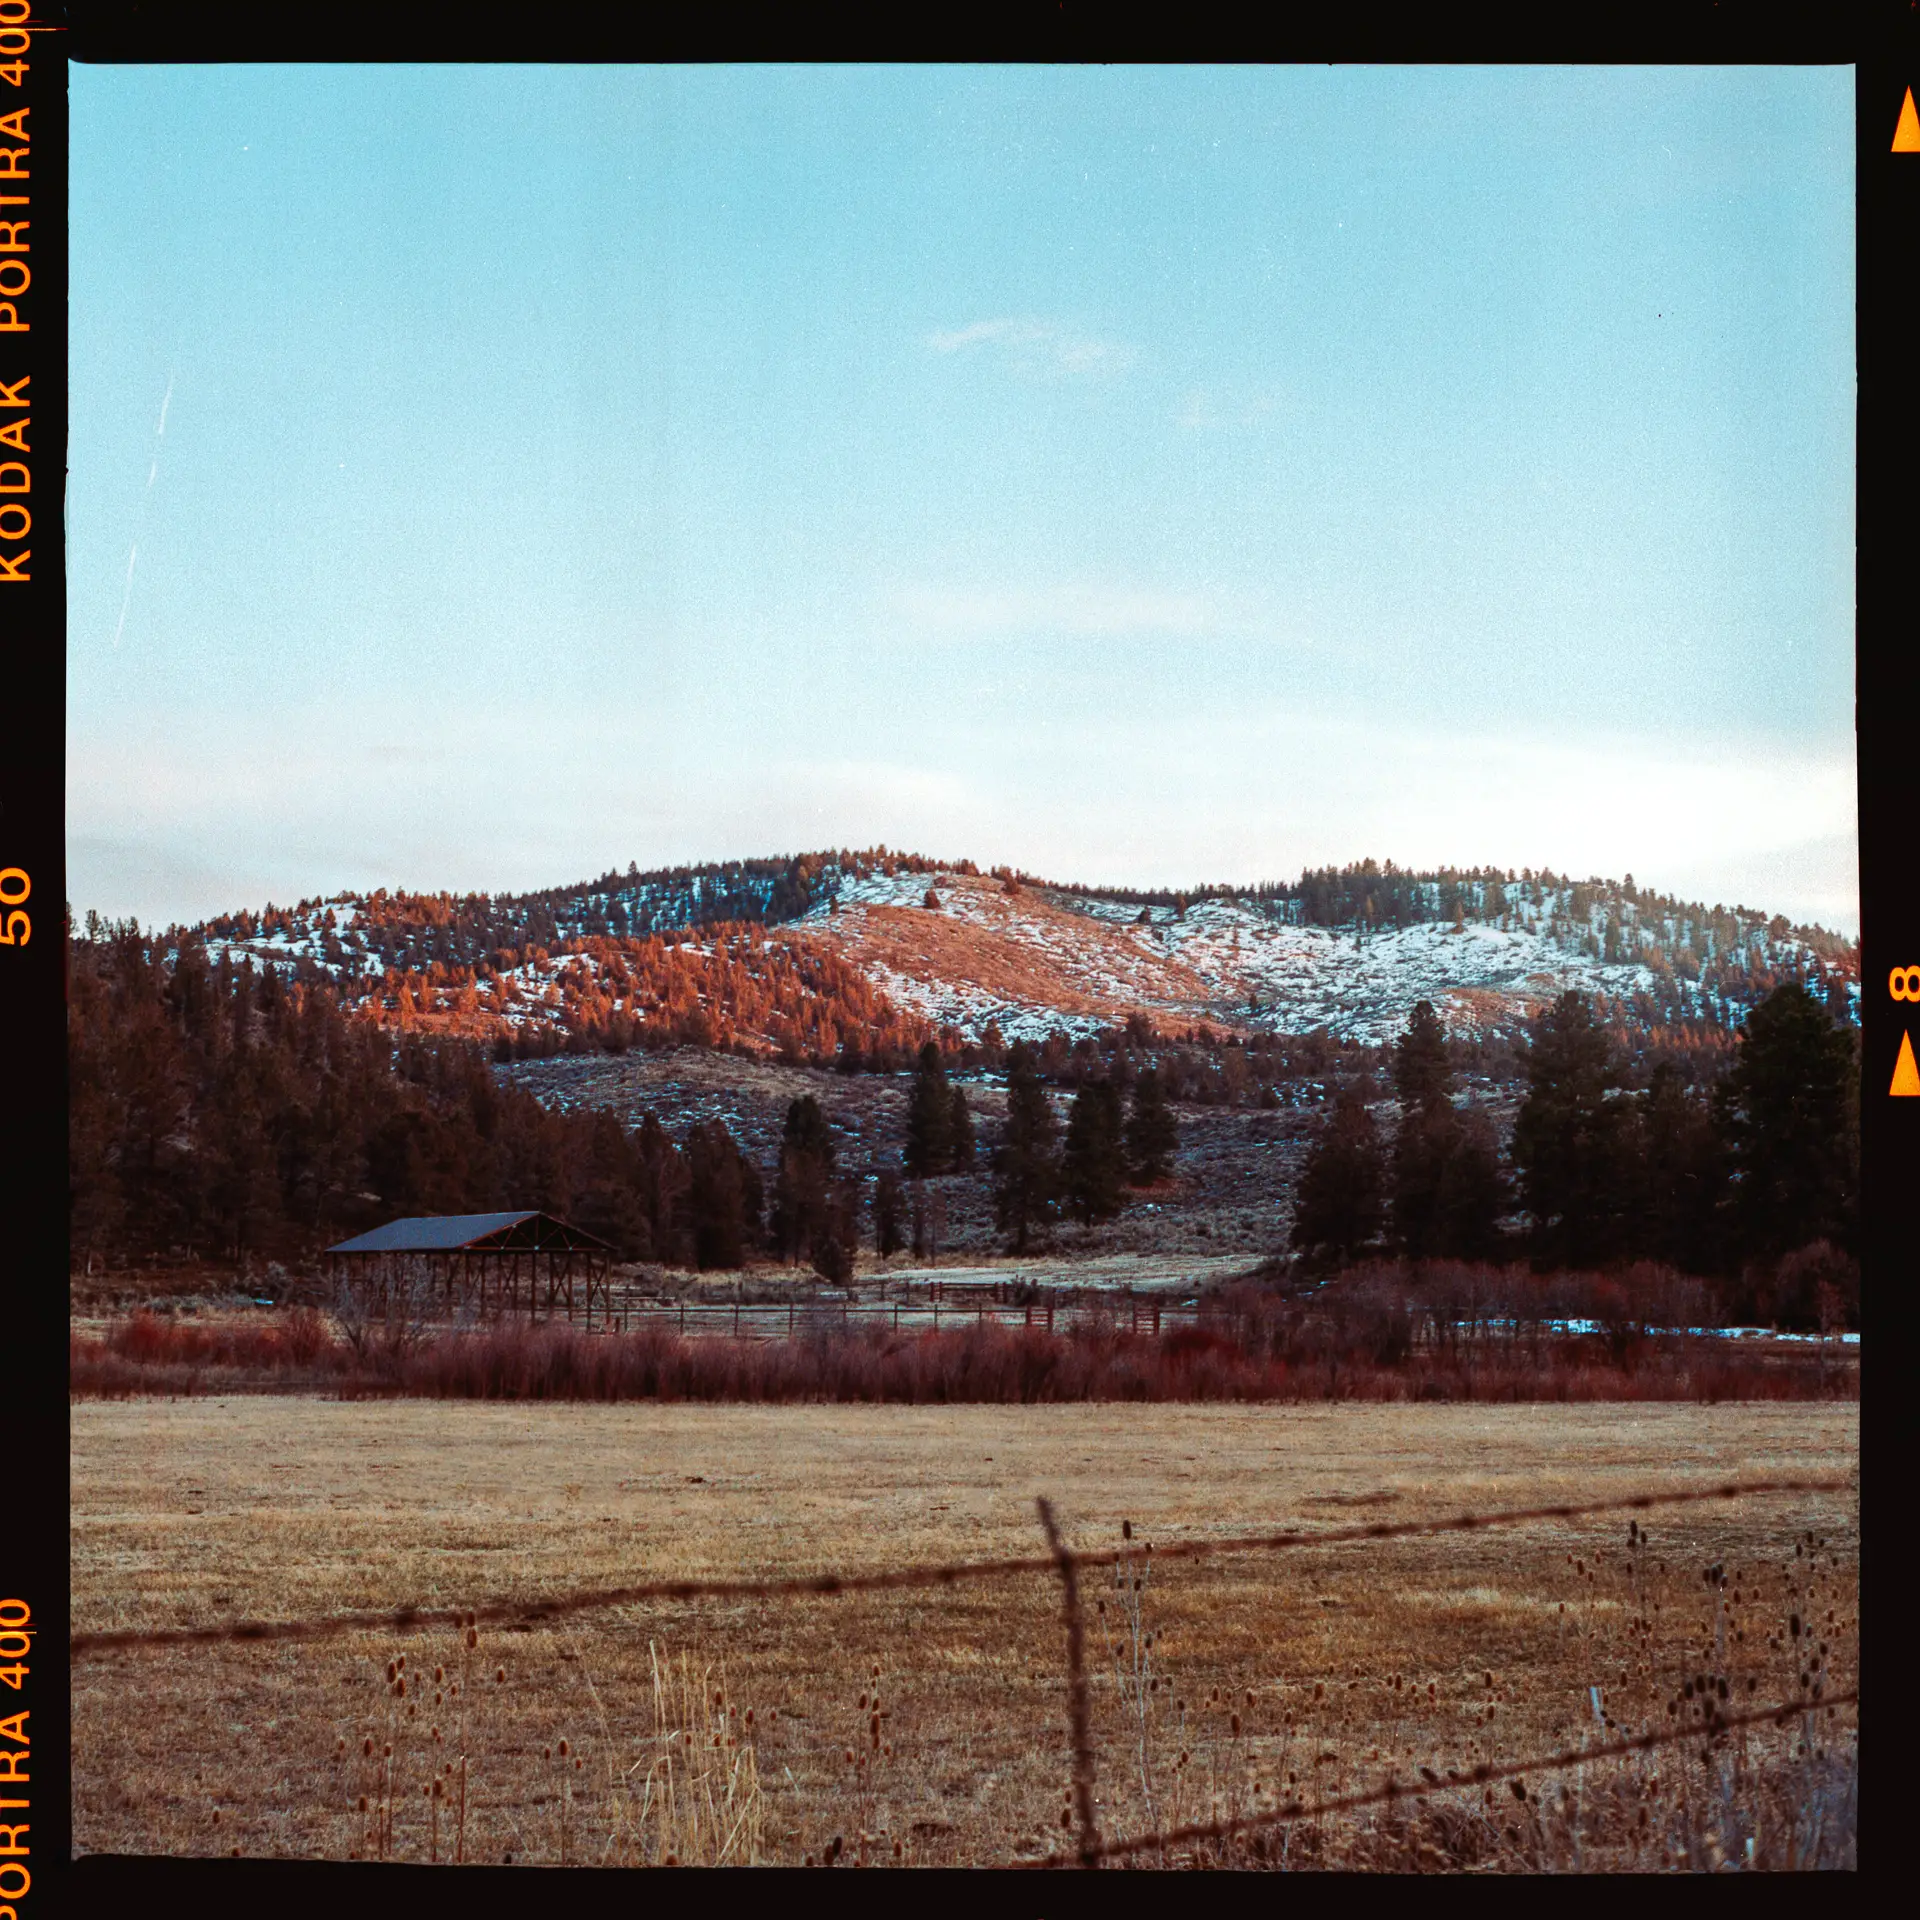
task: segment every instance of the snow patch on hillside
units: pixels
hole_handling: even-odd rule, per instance
[[[1245,1029],[1299,1033],[1316,1029],[1377,1045],[1399,1034],[1414,1003],[1427,998],[1461,1037],[1512,1031],[1568,988],[1625,1000],[1658,984],[1648,967],[1575,954],[1540,930],[1469,923],[1460,930],[1434,923],[1364,934],[1293,924],[1237,902],[1207,899],[1186,909],[1147,908],[1095,897],[1006,889],[998,882],[961,874],[872,874],[844,885],[835,908],[816,908],[798,924],[835,943],[893,1000],[977,1040],[990,1022],[1008,1039],[1096,1031],[1136,1009],[1161,1022],[1204,1021]],[[923,904],[930,887],[945,921],[979,929],[1035,960],[1035,991],[1025,996],[967,980],[918,976],[861,949],[899,940],[899,920],[877,920],[874,911],[934,913]],[[1055,989],[1063,981],[1096,1007],[1063,1011]]]

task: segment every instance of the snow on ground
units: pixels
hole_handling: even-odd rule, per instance
[[[1643,994],[1670,1001],[1676,983],[1636,961],[1601,959],[1593,915],[1547,930],[1560,898],[1517,902],[1500,924],[1474,920],[1358,932],[1297,923],[1269,905],[1206,897],[1180,910],[967,874],[879,870],[842,876],[836,891],[777,936],[839,951],[896,1005],[974,1039],[995,1025],[1005,1040],[1094,1033],[1139,1012],[1164,1030],[1198,1024],[1243,1031],[1314,1032],[1376,1045],[1398,1036],[1414,1003],[1427,998],[1457,1037],[1512,1035],[1560,993],[1572,987],[1619,1001]],[[385,969],[364,929],[364,903],[340,896],[245,939],[209,938],[210,956],[292,969],[301,961],[379,976]],[[548,1014],[553,970],[526,959],[501,981],[480,983],[481,1009],[515,1027]],[[1753,934],[1762,962],[1791,964],[1798,941]],[[666,940],[688,955],[709,953],[713,943],[690,930]],[[555,961],[593,971],[592,962],[565,958],[565,937],[552,942]],[[330,934],[320,924],[329,909],[336,924]],[[1698,983],[1680,990],[1697,1003]]]
[[[1027,889],[1011,894],[998,882],[970,875],[873,874],[844,885],[835,904],[816,908],[799,925],[837,944],[895,1001],[976,1038],[991,1021],[1007,1040],[1100,1029],[1137,1009],[1163,1023],[1181,1019],[1295,1033],[1322,1028],[1337,1036],[1379,1045],[1398,1035],[1417,1000],[1429,999],[1456,1035],[1510,1031],[1569,987],[1623,998],[1656,986],[1648,968],[1579,955],[1537,930],[1430,923],[1364,935],[1284,922],[1236,902],[1206,899],[1181,914],[1124,903]],[[940,902],[937,912],[923,905],[930,886]]]

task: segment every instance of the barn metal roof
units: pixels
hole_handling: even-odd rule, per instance
[[[399,1219],[330,1247],[327,1252],[335,1254],[488,1250],[602,1250],[608,1244],[590,1233],[544,1213],[530,1210],[446,1216],[419,1216]]]

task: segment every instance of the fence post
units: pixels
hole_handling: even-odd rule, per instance
[[[1078,1592],[1075,1556],[1062,1540],[1049,1502],[1042,1496],[1037,1501],[1038,1513],[1062,1581],[1068,1675],[1069,1714],[1074,1766],[1074,1796],[1081,1866],[1094,1869],[1099,1863],[1099,1837],[1094,1814],[1094,1760],[1089,1721],[1088,1695],[1083,1662],[1083,1622]]]

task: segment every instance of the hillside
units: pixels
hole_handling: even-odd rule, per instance
[[[796,1059],[899,1053],[940,1032],[953,1044],[1087,1034],[1137,1018],[1165,1033],[1205,1027],[1222,1038],[1309,1034],[1379,1045],[1399,1030],[1415,1000],[1430,999],[1458,1039],[1511,1039],[1543,1004],[1570,986],[1591,993],[1616,1028],[1729,1030],[1778,982],[1807,979],[1845,1009],[1858,999],[1858,946],[1750,909],[1684,903],[1619,882],[1483,870],[1411,873],[1370,863],[1243,891],[1211,886],[1190,895],[1069,887],[876,849],[627,874],[519,897],[374,892],[238,913],[170,934],[172,944],[203,939],[211,961],[252,962],[298,978],[331,980],[347,1002],[394,1030],[460,1032],[526,1053],[592,1046],[720,1045]]]

